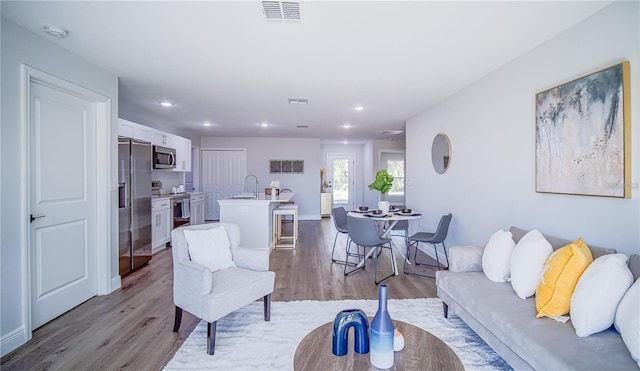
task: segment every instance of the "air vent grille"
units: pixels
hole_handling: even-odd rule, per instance
[[[381,131],[380,134],[387,135],[397,135],[403,133],[403,131],[401,130],[383,130],[385,131]]]
[[[305,105],[309,103],[309,99],[307,98],[297,98],[292,97],[288,98],[288,103],[291,104],[300,104]]]
[[[262,7],[262,11],[267,21],[282,22],[301,22],[301,15],[300,2],[288,1],[261,1]]]

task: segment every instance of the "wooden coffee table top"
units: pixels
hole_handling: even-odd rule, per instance
[[[422,329],[401,321],[393,320],[395,327],[403,334],[405,341],[404,349],[395,353],[394,366],[389,370],[464,370],[463,365],[458,357],[442,340]],[[298,371],[315,370],[378,370],[370,363],[369,354],[359,354],[354,351],[354,339],[353,328],[349,330],[349,351],[347,355],[339,357],[332,354],[333,321],[315,329],[305,336],[296,349],[294,360],[294,370]]]

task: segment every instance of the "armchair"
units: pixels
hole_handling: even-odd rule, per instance
[[[173,331],[177,333],[180,326],[183,309],[208,323],[207,336],[207,354],[214,354],[216,325],[217,320],[236,310],[241,308],[262,297],[264,304],[264,321],[270,321],[271,294],[274,289],[275,273],[269,270],[269,249],[263,248],[248,248],[240,246],[240,230],[238,224],[228,223],[209,223],[192,226],[186,226],[174,229],[171,234],[174,273],[173,294],[175,309],[175,319]],[[225,226],[231,247],[232,258],[236,266],[223,269],[213,272],[208,268],[191,260],[184,230],[202,230],[215,228],[220,226]]]

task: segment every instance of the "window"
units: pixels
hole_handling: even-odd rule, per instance
[[[387,162],[387,169],[390,175],[394,176],[394,182],[392,187],[388,194],[392,195],[397,195],[399,196],[404,195],[405,191],[404,160],[388,159]]]

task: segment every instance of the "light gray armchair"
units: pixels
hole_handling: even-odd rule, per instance
[[[216,321],[230,313],[245,306],[262,297],[264,302],[264,321],[270,321],[271,294],[274,289],[275,273],[268,270],[269,266],[269,248],[246,248],[240,246],[240,230],[237,224],[229,223],[209,223],[192,226],[187,226],[174,229],[171,234],[174,273],[173,294],[175,309],[175,319],[173,331],[177,333],[180,326],[183,309],[208,323],[207,350],[208,354],[214,354],[215,344]],[[231,267],[213,272],[208,268],[191,261],[184,231],[209,229],[224,225],[231,245],[232,258],[237,267]]]

